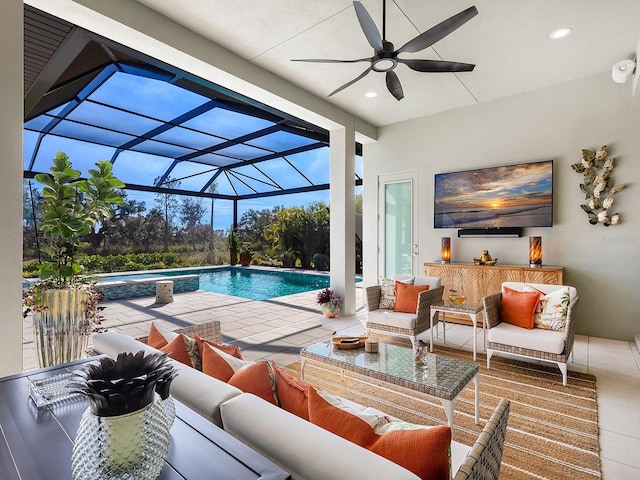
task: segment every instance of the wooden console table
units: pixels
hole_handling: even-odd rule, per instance
[[[443,300],[447,300],[449,290],[453,289],[457,290],[464,289],[464,294],[468,303],[482,303],[482,298],[486,295],[500,291],[502,282],[517,282],[538,283],[563,285],[563,267],[549,266],[536,267],[505,265],[496,265],[492,266],[460,263],[424,263],[424,276],[440,277],[444,286]],[[468,317],[452,315],[448,319],[461,323],[470,324]]]
[[[0,478],[4,480],[20,480],[71,479],[71,459],[74,440],[81,416],[88,405],[87,398],[79,398],[60,404],[38,409],[29,397],[28,386],[30,377],[40,378],[44,375],[53,375],[77,368],[90,359],[69,364],[16,375],[0,379]],[[157,480],[175,480],[211,478],[230,480],[242,479],[283,480],[290,479],[290,475],[246,445],[184,405],[176,401],[176,419],[170,431],[170,445],[167,460]]]

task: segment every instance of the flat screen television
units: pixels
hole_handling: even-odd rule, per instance
[[[553,160],[437,174],[435,176],[434,201],[434,228],[477,228],[490,229],[520,227],[551,227],[553,222]]]

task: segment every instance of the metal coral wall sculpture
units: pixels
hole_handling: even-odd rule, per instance
[[[625,189],[626,185],[614,186],[614,182],[610,175],[614,165],[615,158],[607,158],[607,146],[605,145],[595,151],[587,149],[582,149],[582,162],[570,166],[575,172],[584,174],[584,183],[580,183],[580,188],[585,194],[586,203],[579,206],[587,213],[589,222],[593,225],[600,223],[606,226],[620,224],[620,213],[609,213],[613,203],[613,195]]]

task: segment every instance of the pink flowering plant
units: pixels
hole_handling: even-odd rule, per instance
[[[333,307],[342,307],[344,302],[344,298],[340,294],[333,290],[329,288],[325,288],[318,293],[317,298],[317,303],[321,305],[325,304],[329,304]]]

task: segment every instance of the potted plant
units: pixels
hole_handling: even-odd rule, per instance
[[[252,260],[253,250],[250,244],[245,242],[240,247],[238,251],[239,255],[240,264],[243,266],[249,266]]]
[[[344,298],[337,292],[329,288],[325,288],[318,293],[317,298],[317,302],[321,307],[322,313],[328,318],[332,318],[338,315],[339,312],[344,303]]]
[[[89,178],[81,180],[79,170],[74,170],[66,154],[59,152],[55,155],[49,174],[38,174],[33,178],[43,185],[41,209],[42,219],[39,227],[44,245],[42,252],[45,257],[39,267],[40,281],[23,292],[23,317],[32,312],[34,343],[37,360],[40,367],[65,363],[82,357],[88,340],[88,335],[102,319],[101,309],[98,304],[102,296],[90,279],[82,275],[84,270],[77,260],[80,248],[80,237],[89,233],[96,225],[113,216],[115,206],[123,204],[123,200],[116,190],[126,185],[113,175],[111,162],[101,161],[96,163],[97,169],[89,169]]]
[[[240,247],[240,240],[239,235],[236,228],[232,228],[230,231],[227,239],[230,253],[230,265],[236,265],[238,260],[238,250]]]

